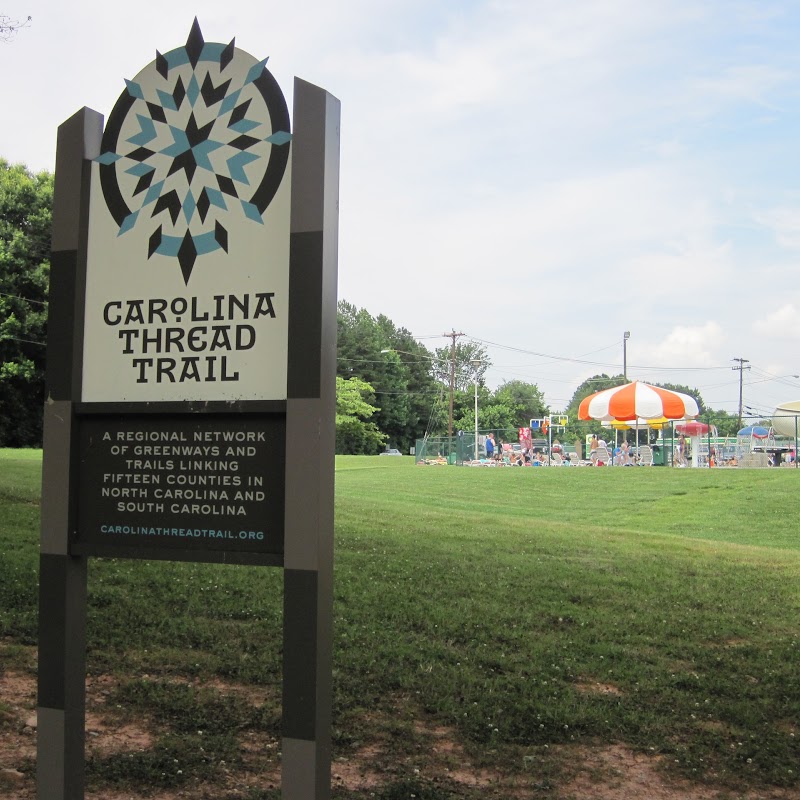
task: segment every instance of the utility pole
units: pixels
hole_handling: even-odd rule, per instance
[[[445,333],[441,336],[451,339],[450,377],[449,386],[449,409],[448,432],[448,438],[452,437],[453,429],[454,401],[455,379],[456,343],[457,338],[464,336],[466,334],[459,332],[457,334],[453,328],[450,333]]]
[[[738,430],[741,430],[742,426],[743,396],[743,371],[751,369],[751,366],[744,366],[745,364],[749,364],[749,360],[740,357],[731,359],[735,362],[739,362],[737,366],[733,366],[731,370],[739,371],[739,395],[738,418]]]

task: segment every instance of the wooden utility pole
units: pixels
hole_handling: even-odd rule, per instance
[[[741,430],[742,426],[743,396],[743,371],[752,368],[749,366],[744,366],[745,364],[749,364],[749,359],[739,358],[732,358],[733,361],[738,362],[738,366],[733,366],[731,370],[739,371],[739,395],[738,418],[738,430]]]
[[[452,437],[453,431],[454,399],[455,381],[456,339],[466,334],[460,332],[456,333],[454,329],[449,333],[442,334],[444,337],[451,338],[450,378],[449,383],[449,408],[448,431],[448,437]]]

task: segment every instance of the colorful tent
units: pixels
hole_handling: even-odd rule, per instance
[[[600,391],[584,399],[579,406],[578,418],[582,420],[635,421],[638,417],[647,420],[662,417],[669,419],[685,419],[695,417],[699,414],[699,409],[694,398],[688,395],[637,381],[630,383]]]

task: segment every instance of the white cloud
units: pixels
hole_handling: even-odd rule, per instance
[[[690,86],[709,107],[718,104],[745,101],[770,108],[774,107],[768,96],[778,87],[793,78],[792,72],[764,64],[744,64],[728,67],[712,77],[700,78],[691,82]]]
[[[770,339],[786,339],[795,340],[800,338],[800,313],[794,303],[787,303],[759,318],[752,325],[753,332],[758,335]]]
[[[728,365],[733,355],[793,364],[795,340],[774,335],[792,325],[800,296],[791,294],[798,265],[800,219],[795,176],[782,153],[793,154],[799,68],[790,33],[800,22],[797,4],[718,0],[571,0],[567,4],[538,0],[343,0],[337,3],[307,0],[275,6],[244,0],[235,9],[205,0],[141,1],[134,16],[125,5],[85,0],[78,15],[69,4],[57,4],[0,53],[0,72],[25,78],[2,82],[0,97],[19,123],[0,126],[0,156],[52,168],[56,126],[84,104],[108,114],[124,83],[159,50],[180,46],[196,13],[208,39],[236,37],[237,45],[258,56],[270,55],[270,67],[289,96],[294,74],[325,87],[342,100],[340,295],[421,335],[457,328],[475,336],[554,355],[577,356],[619,341],[622,330],[632,330],[628,362],[662,367]],[[597,355],[598,365],[541,363],[527,371],[550,395],[569,396],[584,372],[621,372],[621,344]],[[753,303],[751,287],[756,281],[778,296],[779,309],[769,316]],[[29,14],[21,0],[11,0],[6,13]],[[667,372],[646,377],[670,381]]]
[[[789,248],[800,248],[800,207],[791,207],[785,206],[766,209],[756,213],[755,218],[758,223],[771,230],[780,245]]]
[[[701,325],[677,325],[660,341],[640,346],[642,358],[652,365],[668,367],[678,364],[688,367],[706,367],[717,366],[720,362],[719,352],[726,339],[722,326],[714,320],[710,320]]]

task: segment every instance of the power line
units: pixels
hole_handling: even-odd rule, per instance
[[[30,340],[9,336],[0,336],[0,341],[5,340],[11,340],[46,347],[46,343]]]
[[[559,356],[539,352],[472,337],[472,341],[506,350],[556,361],[584,364],[594,366],[617,369],[619,365],[615,363],[593,361],[575,357]],[[668,367],[652,365],[635,365],[631,364],[630,369],[672,371],[699,371],[727,369],[727,366],[710,366],[700,367],[682,366]]]
[[[371,394],[378,395],[387,395],[418,396],[436,396],[440,395],[440,391],[411,391],[407,390],[399,391],[393,391],[373,390]]]
[[[41,301],[35,300],[31,298],[26,298],[18,295],[2,292],[0,292],[1,296],[9,297],[22,300],[26,302],[35,303],[41,305],[46,306],[49,304],[45,301]]]

